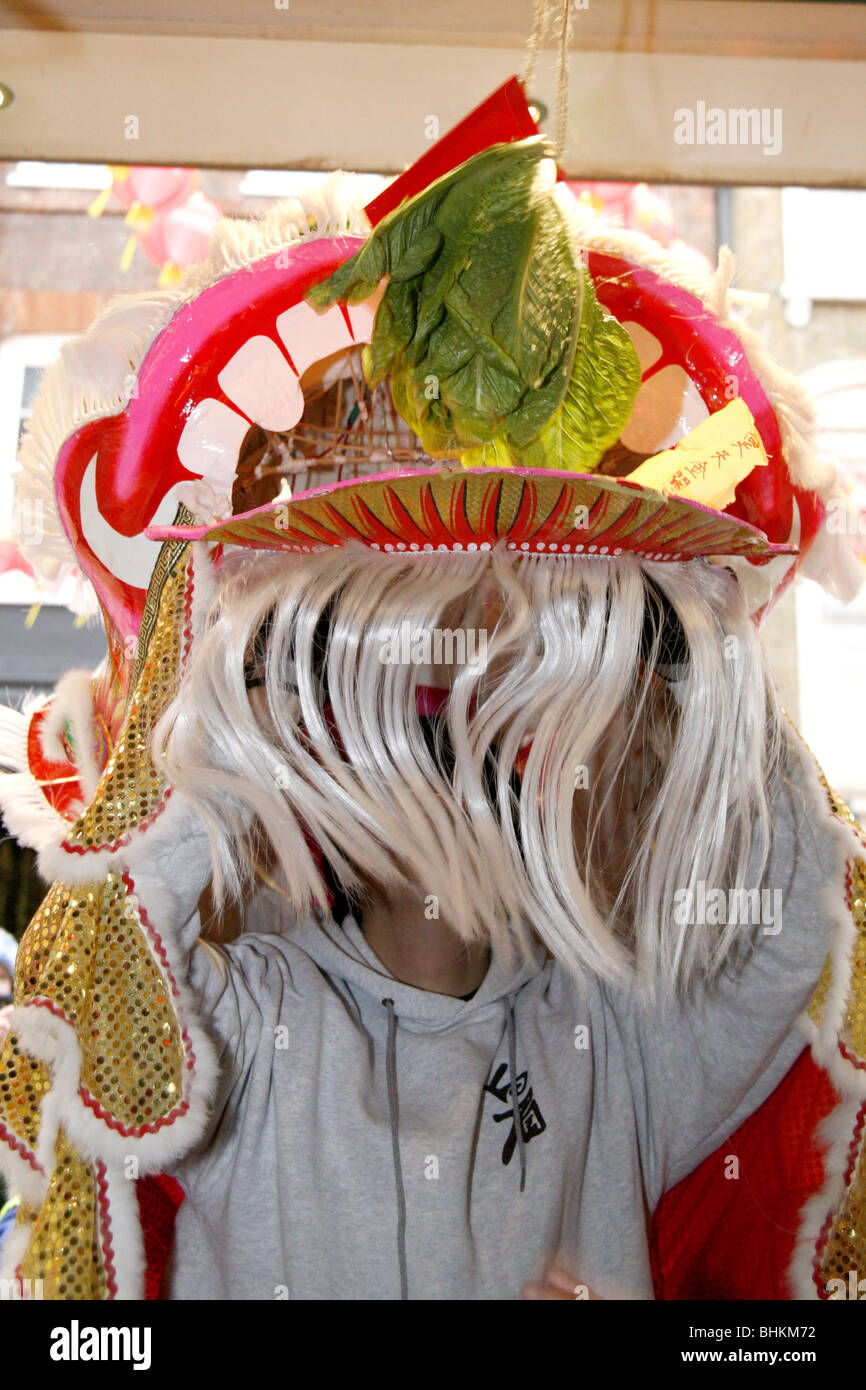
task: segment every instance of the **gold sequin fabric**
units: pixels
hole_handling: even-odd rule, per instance
[[[111,1116],[113,1121],[132,1131],[155,1124],[169,1114],[181,1100],[184,1057],[183,1041],[169,986],[147,946],[142,926],[118,875],[109,874],[102,888],[96,921],[102,939],[88,981],[87,1048],[83,1055],[81,1081],[97,1107]]]
[[[50,1086],[50,1076],[46,1065],[29,1056],[16,1033],[9,1032],[0,1051],[0,1137],[17,1155],[23,1162],[38,1172],[35,1156],[39,1137],[40,1105]]]
[[[865,1277],[866,1259],[866,1159],[864,1155],[863,1129],[861,1123],[851,1145],[854,1150],[858,1150],[844,1200],[838,1212],[831,1221],[828,1235],[822,1241],[822,1251],[818,1266],[820,1272],[816,1281],[820,1292],[827,1296],[829,1281],[841,1279],[846,1287],[850,1288],[850,1275],[855,1272],[858,1282]]]
[[[22,939],[16,962],[15,1003],[24,1016],[0,1050],[0,1137],[47,1185],[38,1211],[22,1205],[18,1222],[30,1231],[19,1271],[23,1279],[42,1282],[42,1296],[61,1300],[112,1297],[116,1291],[108,1184],[103,1164],[81,1158],[63,1131],[64,1103],[83,1107],[98,1137],[101,1124],[130,1139],[131,1154],[139,1137],[156,1132],[187,1111],[184,1081],[195,1065],[192,1050],[177,1013],[178,995],[160,939],[135,897],[133,883],[120,868],[82,883],[54,883]],[[162,806],[166,791],[150,763],[147,742],[154,724],[175,693],[190,640],[191,561],[186,546],[165,546],[152,585],[122,729],[91,805],[70,832],[70,843],[81,852],[120,840]],[[49,1067],[27,1052],[28,1018],[34,1020],[36,1038],[46,1029],[62,1041],[64,1027],[73,1029],[82,1055],[77,1097],[60,1098],[61,1123],[49,1172],[39,1168],[40,1105],[53,1083]]]
[[[149,755],[149,738],[157,722],[175,694],[190,641],[189,611],[192,583],[192,560],[188,551],[174,547],[175,562],[164,561],[166,575],[154,577],[151,594],[159,578],[163,581],[158,599],[145,614],[125,718],[91,802],[67,833],[63,848],[77,854],[122,847],[131,832],[160,812],[165,802],[167,790],[163,777],[155,770]]]
[[[843,1034],[848,1049],[863,1063],[866,1058],[866,860],[858,860],[853,864],[850,875],[849,904],[856,930],[854,946],[851,961],[851,981],[846,1010]]]
[[[57,1300],[96,1300],[106,1298],[109,1282],[113,1287],[112,1248],[109,1216],[105,1202],[100,1203],[98,1176],[79,1156],[60,1131],[56,1148],[56,1163],[45,1198],[38,1212],[22,1211],[18,1219],[33,1219],[28,1244],[20,1266],[20,1274],[32,1290],[38,1288],[43,1298]]]
[[[164,1125],[186,1111],[182,1076],[193,1060],[175,1010],[173,983],[157,949],[150,950],[145,926],[120,874],[110,872],[102,882],[68,887],[55,885],[25,933],[18,955],[16,1005],[29,1007],[35,1016],[43,1009],[75,1029],[81,1053],[79,1097],[94,1118],[135,1139]],[[21,1276],[44,1279],[45,1297],[88,1298],[103,1296],[92,1291],[102,1276],[96,1236],[98,1171],[84,1163],[65,1144],[49,1181],[48,1190],[32,1232]],[[39,1107],[52,1082],[47,1066],[28,1055],[17,1033],[10,1033],[0,1054],[0,1114],[6,1142],[33,1168],[39,1136]]]
[[[841,1280],[847,1290],[850,1274],[854,1273],[858,1280],[866,1275],[866,1116],[865,1103],[860,1108],[849,1144],[845,1177],[845,1196],[837,1211],[830,1215],[818,1240],[813,1263],[814,1281],[820,1297],[827,1297],[829,1280]],[[864,857],[852,857],[848,862],[845,882],[839,890],[845,894],[855,929],[850,959],[851,976],[838,1041],[839,1049],[851,1065],[866,1071],[866,848],[864,844]],[[809,1006],[809,1015],[817,1028],[822,1024],[833,979],[833,961],[828,957]],[[863,838],[861,827],[847,805],[829,786],[819,771],[833,814]]]
[[[79,1037],[82,1054],[81,1081],[89,1105],[131,1130],[150,1125],[168,1113],[180,1100],[183,1063],[183,1042],[170,987],[162,967],[149,949],[143,924],[120,876],[110,872],[103,881],[69,888],[55,885],[23,937],[17,963],[19,1003],[37,998],[49,1002],[52,1012],[70,1021]]]

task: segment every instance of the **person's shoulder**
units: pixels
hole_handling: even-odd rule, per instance
[[[548,1010],[552,1009],[557,1013],[584,1017],[604,1009],[607,985],[594,972],[585,969],[579,973],[550,953],[542,972],[532,982],[532,992],[537,992]]]
[[[308,954],[294,938],[291,929],[244,932],[230,941],[222,943],[202,943],[215,957],[220,968],[225,972],[237,972],[249,982],[258,979],[261,983],[276,982],[288,984],[297,992],[307,993],[321,981],[321,974]]]
[[[793,724],[786,720],[782,730],[781,754],[772,796],[773,837],[796,843],[800,852],[816,862],[823,874],[844,874],[848,857],[861,858],[866,852],[866,841],[861,827],[846,805],[829,784],[814,754]]]

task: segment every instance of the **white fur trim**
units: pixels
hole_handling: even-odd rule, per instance
[[[0,1169],[6,1181],[9,1195],[19,1195],[35,1208],[40,1206],[44,1198],[48,1181],[48,1177],[33,1170],[30,1164],[8,1145],[0,1135]]]
[[[85,799],[89,801],[97,786],[101,770],[97,766],[93,750],[94,711],[92,694],[94,673],[84,669],[74,669],[65,673],[54,689],[41,730],[41,744],[44,755],[51,760],[67,761],[67,753],[62,741],[63,728],[66,723],[70,724],[76,759],[76,769]]]
[[[817,764],[798,735],[791,743],[798,751],[804,771],[803,784],[815,822],[829,820],[838,849],[835,872],[828,871],[822,902],[824,912],[835,925],[830,953],[832,977],[819,1028],[805,1011],[798,1022],[800,1029],[810,1042],[813,1059],[827,1073],[842,1099],[819,1128],[818,1141],[826,1145],[824,1186],[804,1205],[797,1241],[788,1274],[794,1299],[813,1300],[819,1296],[812,1276],[815,1247],[828,1216],[837,1209],[844,1195],[844,1180],[857,1112],[866,1099],[866,1072],[844,1057],[838,1044],[851,987],[852,953],[857,931],[844,894],[848,861],[866,856],[866,844],[854,828],[833,813],[817,772]]]
[[[19,1195],[36,1209],[40,1206],[44,1198],[48,1183],[49,1174],[44,1171],[40,1172],[0,1135],[0,1170],[6,1179],[9,1195]],[[22,1010],[12,1009],[10,1016],[11,1031],[17,1032],[17,1021]],[[38,1159],[34,1153],[34,1161],[38,1163]]]
[[[807,1201],[801,1213],[800,1230],[788,1274],[789,1285],[795,1300],[817,1300],[818,1293],[814,1279],[814,1265],[815,1247],[829,1213],[836,1210],[844,1198],[845,1192],[844,1180],[853,1130],[862,1100],[849,1100],[841,1102],[825,1119],[819,1129],[819,1140],[824,1148],[825,1181],[823,1187]]]
[[[11,1231],[5,1243],[0,1264],[0,1277],[7,1279],[13,1279],[20,1264],[25,1255],[32,1228],[32,1223],[23,1222],[19,1219]]]
[[[129,832],[128,839],[115,849],[106,848],[80,853],[64,848],[63,843],[70,829],[70,823],[56,817],[62,828],[59,833],[46,833],[37,842],[34,837],[29,842],[37,851],[37,866],[42,877],[49,883],[59,880],[70,885],[79,885],[95,879],[101,880],[110,870],[137,863],[140,856],[147,856],[148,852],[142,841],[150,838],[158,827],[165,829],[173,824],[178,831],[182,828],[176,824],[175,799],[173,794],[167,796],[161,808],[151,819]]]
[[[825,516],[801,564],[799,573],[817,582],[836,598],[845,603],[852,601],[859,591],[866,577],[866,567],[858,557],[847,535],[837,530],[832,532],[828,528],[828,517]],[[845,492],[840,480],[838,479],[821,494],[826,505],[835,502],[850,505],[850,499]]]
[[[197,1062],[192,1072],[184,1067],[181,1101],[188,1105],[184,1114],[157,1131],[132,1138],[110,1128],[83,1102],[79,1090],[81,1056],[73,1026],[38,1003],[16,1008],[11,1021],[28,1052],[51,1067],[53,1085],[41,1104],[38,1159],[46,1173],[52,1171],[57,1130],[61,1125],[83,1158],[122,1173],[125,1160],[135,1155],[142,1173],[158,1172],[192,1147],[203,1131],[218,1070],[213,1047],[197,1020],[194,1006],[185,986],[186,960],[173,935],[190,919],[211,871],[209,838],[200,821],[180,796],[172,796],[149,825],[132,833],[127,846],[93,855],[76,855],[60,849],[56,834],[38,844],[40,873],[72,885],[103,877],[110,869],[127,876],[130,903],[140,911],[142,930],[154,959],[164,973],[166,960],[177,992],[174,1001],[180,1026],[184,1029]],[[192,648],[205,623],[215,587],[213,568],[204,546],[194,550],[191,613]],[[10,710],[7,720],[11,743],[26,753],[26,740],[22,743],[26,717]],[[45,1179],[37,1186],[30,1175],[29,1186],[34,1201],[41,1200]],[[17,1174],[24,1161],[7,1158],[7,1166]],[[129,1273],[126,1286],[137,1277]]]
[[[219,1071],[214,1047],[198,1021],[186,983],[186,959],[173,934],[189,919],[210,871],[209,841],[202,827],[192,836],[197,820],[178,797],[173,821],[147,845],[154,855],[151,870],[127,886],[130,904],[139,914],[142,932],[153,959],[165,976],[167,964],[176,1015],[196,1062],[192,1071],[186,1065],[187,1049],[182,1070],[182,1093],[177,1100],[186,1104],[185,1112],[153,1133],[123,1135],[105,1123],[83,1100],[80,1093],[81,1051],[74,1027],[37,1002],[14,1008],[10,1022],[27,1053],[49,1066],[52,1084],[41,1104],[39,1141],[36,1159],[47,1174],[53,1170],[57,1134],[61,1127],[79,1154],[91,1164],[104,1164],[112,1256],[119,1298],[139,1299],[143,1293],[144,1254],[134,1182],[124,1174],[129,1159],[136,1159],[136,1177],[161,1172],[188,1152],[203,1135]],[[0,1160],[12,1186],[37,1207],[43,1199],[47,1180],[34,1172],[18,1154],[0,1142]],[[179,833],[182,815],[187,816],[186,833]]]
[[[97,1207],[99,1236],[104,1262],[107,1254],[107,1241],[110,1241],[110,1259],[115,1281],[117,1299],[139,1300],[143,1298],[145,1261],[135,1182],[125,1177],[123,1171],[106,1165],[104,1174],[107,1221],[103,1203],[99,1198],[99,1184],[97,1179]],[[13,1279],[27,1251],[33,1224],[19,1219],[9,1235],[4,1248],[0,1278]],[[8,1162],[8,1152],[3,1151],[4,1168],[14,1190],[33,1206],[39,1207],[44,1197],[45,1184],[40,1192],[27,1191],[14,1181],[17,1170]]]
[[[106,1166],[104,1177],[105,1181],[112,1265],[116,1284],[116,1300],[141,1300],[144,1295],[145,1256],[138,1204],[134,1179],[125,1177],[123,1169]],[[102,1210],[100,1206],[100,1239],[105,1259],[105,1234]]]
[[[338,235],[368,235],[370,226],[362,208],[360,190],[353,176],[338,172],[320,188],[280,202],[255,219],[224,217],[214,230],[207,259],[187,269],[176,288],[115,296],[107,303],[85,333],[65,344],[57,361],[46,368],[18,454],[19,470],[16,480],[16,505],[36,503],[43,533],[38,543],[22,542],[22,549],[39,576],[49,583],[57,580],[64,562],[76,560],[61,523],[54,490],[54,473],[58,452],[65,441],[85,423],[119,413],[127,406],[135,389],[138,370],[154,340],[180,309],[213,283],[255,261],[303,241]]]

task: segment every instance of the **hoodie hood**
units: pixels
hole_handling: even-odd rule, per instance
[[[544,948],[537,943],[531,944],[531,957],[527,960],[516,951],[511,963],[493,947],[487,974],[472,997],[467,1000],[418,988],[396,980],[369,945],[354,916],[347,916],[341,925],[322,913],[293,928],[291,938],[332,979],[345,981],[352,993],[363,992],[381,1005],[386,998],[390,1000],[401,1027],[417,1032],[438,1033],[465,1026],[468,1021],[480,1019],[487,1012],[501,1012],[503,1004],[531,980],[537,977],[550,962]]]

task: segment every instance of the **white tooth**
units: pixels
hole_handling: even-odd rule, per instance
[[[356,305],[348,306],[348,312],[355,340],[359,343],[367,343],[371,341],[373,326],[380,297],[378,293],[373,298]]]
[[[624,445],[637,452],[656,453],[671,447],[709,414],[701,396],[683,368],[678,365],[670,365],[663,368],[643,383],[637,395],[629,421],[620,436]]]
[[[305,302],[301,302],[279,316],[276,321],[276,329],[293,361],[298,374],[302,375],[311,364],[351,345],[354,341],[339,306],[334,306],[321,315]]]
[[[640,323],[630,321],[621,324],[628,334],[637,353],[642,373],[646,372],[662,355],[662,345],[657,338]]]
[[[223,489],[230,488],[234,481],[240,448],[249,427],[245,419],[222,403],[207,397],[197,405],[191,413],[178,442],[178,455],[183,466],[189,471],[221,485]]]
[[[122,583],[144,589],[148,586],[162,543],[148,539],[142,534],[129,537],[115,530],[102,515],[98,507],[95,481],[96,457],[94,453],[82,480],[80,499],[82,536],[96,557]],[[164,525],[173,522],[177,507],[175,493],[178,483],[164,497],[147,525]]]
[[[219,375],[218,382],[223,391],[247,416],[264,429],[277,431],[288,430],[296,424],[303,413],[304,399],[297,378],[276,343],[265,335],[258,335],[249,339],[235,354]]]

